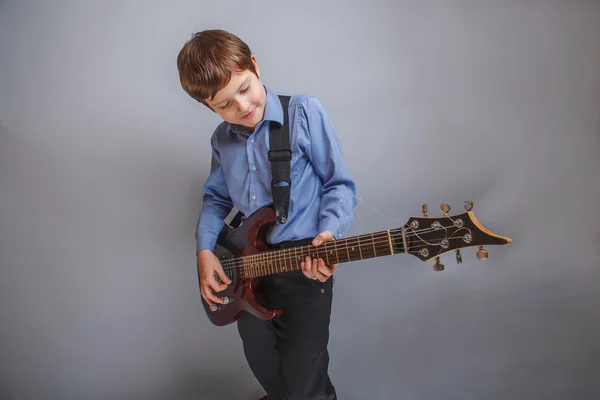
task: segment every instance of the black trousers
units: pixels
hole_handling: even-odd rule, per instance
[[[265,305],[270,308],[284,308],[281,316],[270,321],[263,321],[246,312],[237,323],[246,358],[253,373],[267,393],[269,400],[337,400],[336,393],[328,374],[329,356],[327,348],[329,337],[329,329],[333,292],[333,276],[323,283],[306,277],[301,271],[296,271],[264,277],[260,286]]]

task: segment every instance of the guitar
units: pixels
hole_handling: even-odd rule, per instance
[[[465,203],[466,212],[454,215],[448,215],[451,206],[445,204],[441,206],[443,216],[431,217],[427,215],[427,204],[422,207],[423,217],[413,216],[400,228],[370,233],[327,242],[315,247],[311,244],[278,250],[271,249],[266,241],[267,233],[276,220],[275,211],[269,207],[261,208],[247,218],[241,226],[232,228],[226,224],[219,235],[214,251],[231,282],[224,291],[213,293],[223,298],[225,304],[214,304],[211,309],[202,297],[203,305],[209,319],[214,325],[221,326],[235,322],[245,311],[263,320],[273,319],[281,315],[283,309],[269,309],[263,306],[257,288],[261,279],[266,276],[300,270],[303,259],[308,256],[314,259],[322,258],[328,264],[336,264],[372,258],[402,254],[409,254],[415,256],[424,262],[435,260],[432,268],[436,271],[444,271],[444,265],[440,263],[439,257],[445,253],[456,252],[457,263],[462,263],[461,248],[478,247],[476,255],[478,259],[486,259],[488,254],[483,245],[505,245],[512,242],[511,238],[495,234],[484,227],[471,210],[473,205],[470,201]],[[222,283],[215,273],[217,282]]]

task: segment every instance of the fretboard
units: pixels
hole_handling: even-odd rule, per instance
[[[233,261],[237,263],[241,262],[243,266],[243,273],[246,278],[253,278],[280,273],[301,270],[301,264],[308,255],[312,259],[322,258],[327,265],[344,263],[377,257],[393,255],[404,251],[401,228],[362,235],[326,242],[318,246],[307,245],[278,250],[268,251],[249,256],[243,256]]]

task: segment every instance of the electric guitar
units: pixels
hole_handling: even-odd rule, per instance
[[[427,216],[427,205],[422,205],[423,216],[413,216],[400,228],[370,233],[327,242],[315,247],[311,244],[278,250],[271,249],[266,241],[267,233],[276,220],[275,211],[269,207],[261,208],[247,218],[241,226],[235,228],[225,225],[218,238],[214,251],[231,283],[224,291],[213,293],[223,298],[225,304],[214,304],[211,309],[202,297],[203,305],[209,319],[214,325],[221,326],[235,322],[245,311],[263,320],[273,319],[281,315],[283,309],[269,309],[262,305],[257,288],[261,278],[270,275],[300,270],[302,262],[306,256],[316,259],[321,258],[328,264],[338,264],[365,259],[402,254],[410,254],[425,262],[435,260],[432,268],[436,271],[443,271],[445,266],[438,259],[443,254],[455,251],[457,263],[462,263],[461,248],[478,247],[476,255],[478,259],[486,259],[488,254],[483,245],[505,245],[512,242],[511,238],[495,234],[484,227],[476,218],[472,210],[473,203],[469,201],[465,203],[466,212],[454,215],[448,215],[451,206],[445,204],[441,206],[443,216],[433,217]],[[222,283],[215,273],[217,282]]]

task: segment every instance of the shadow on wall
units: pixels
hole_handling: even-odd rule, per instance
[[[14,138],[10,134],[7,128],[6,129],[0,120],[0,185],[3,181],[7,177],[3,177],[3,170],[5,175],[7,170],[8,172],[9,158],[14,149],[15,145]]]
[[[244,385],[239,383],[248,381],[246,376],[236,376],[227,372],[218,373],[215,371],[211,371],[203,374],[190,374],[185,376],[181,376],[176,389],[167,393],[157,394],[157,398],[190,398],[206,400],[227,400],[231,399],[246,400],[256,400],[265,394],[262,389],[258,389],[259,383]],[[256,389],[249,388],[250,385]]]

